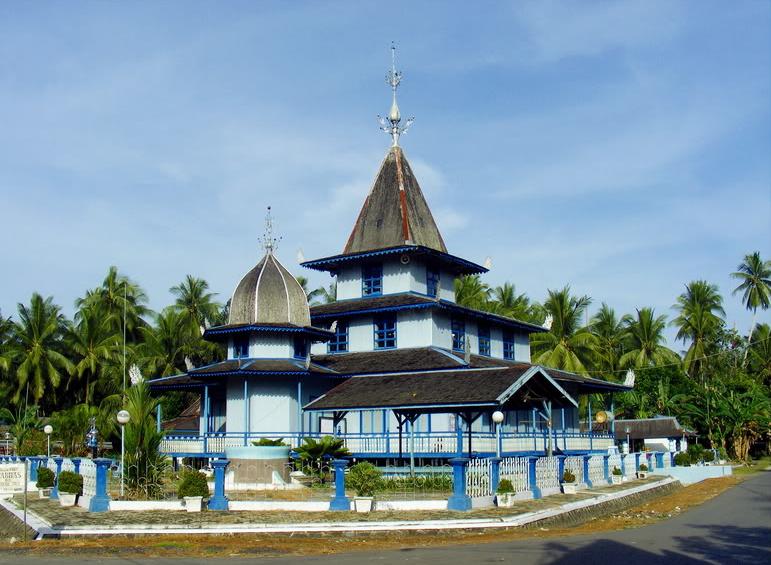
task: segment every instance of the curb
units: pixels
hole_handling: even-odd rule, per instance
[[[567,503],[559,507],[499,518],[457,519],[416,521],[353,522],[330,522],[271,524],[266,523],[230,524],[201,527],[177,527],[160,525],[116,526],[96,528],[88,526],[53,527],[47,521],[28,511],[27,522],[40,533],[36,539],[55,537],[166,534],[204,534],[213,535],[269,533],[313,533],[451,530],[522,527],[555,517],[657,489],[677,482],[674,478],[668,477],[660,481],[616,492],[601,494],[588,499]],[[0,503],[21,519],[21,512],[14,507],[8,509],[8,503]]]

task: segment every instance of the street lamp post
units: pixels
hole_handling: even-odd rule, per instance
[[[50,437],[53,430],[53,428],[50,424],[46,424],[48,425],[45,425],[43,430],[47,437],[47,456],[49,459],[51,455],[50,442]]]
[[[492,419],[495,424],[496,428],[496,457],[501,458],[501,425],[504,420],[504,414],[500,411],[495,411],[492,415]]]
[[[10,439],[11,435],[10,432],[5,432],[6,447],[5,452],[6,455],[10,455]]]
[[[627,453],[631,453],[630,433],[631,432],[630,427],[626,426],[625,431],[627,438]]]
[[[130,420],[130,415],[128,411],[124,410],[120,410],[117,414],[117,420],[121,427],[121,476],[120,493],[122,498],[124,495],[124,491],[125,461],[124,463],[125,455],[125,426]]]

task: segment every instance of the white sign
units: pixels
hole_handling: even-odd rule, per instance
[[[11,464],[0,464],[0,493],[8,494],[9,493],[19,493],[24,491],[26,479],[26,471],[24,463],[15,463]]]

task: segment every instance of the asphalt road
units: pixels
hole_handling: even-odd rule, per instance
[[[521,565],[579,564],[584,565],[619,563],[625,565],[661,563],[674,564],[714,563],[718,564],[747,563],[754,565],[771,564],[771,472],[762,472],[708,502],[676,517],[646,527],[586,536],[576,536],[560,539],[507,542],[479,545],[458,545],[439,548],[340,554],[328,556],[257,559],[230,558],[216,559],[150,559],[42,558],[6,554],[0,549],[0,564],[13,563],[67,564],[88,562],[127,563],[150,563],[154,565],[178,564],[277,565],[357,565],[403,563],[451,564],[514,563]]]

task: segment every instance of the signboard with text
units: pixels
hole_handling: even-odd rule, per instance
[[[24,491],[26,478],[25,463],[13,463],[11,464],[0,464],[0,494],[19,493]]]

